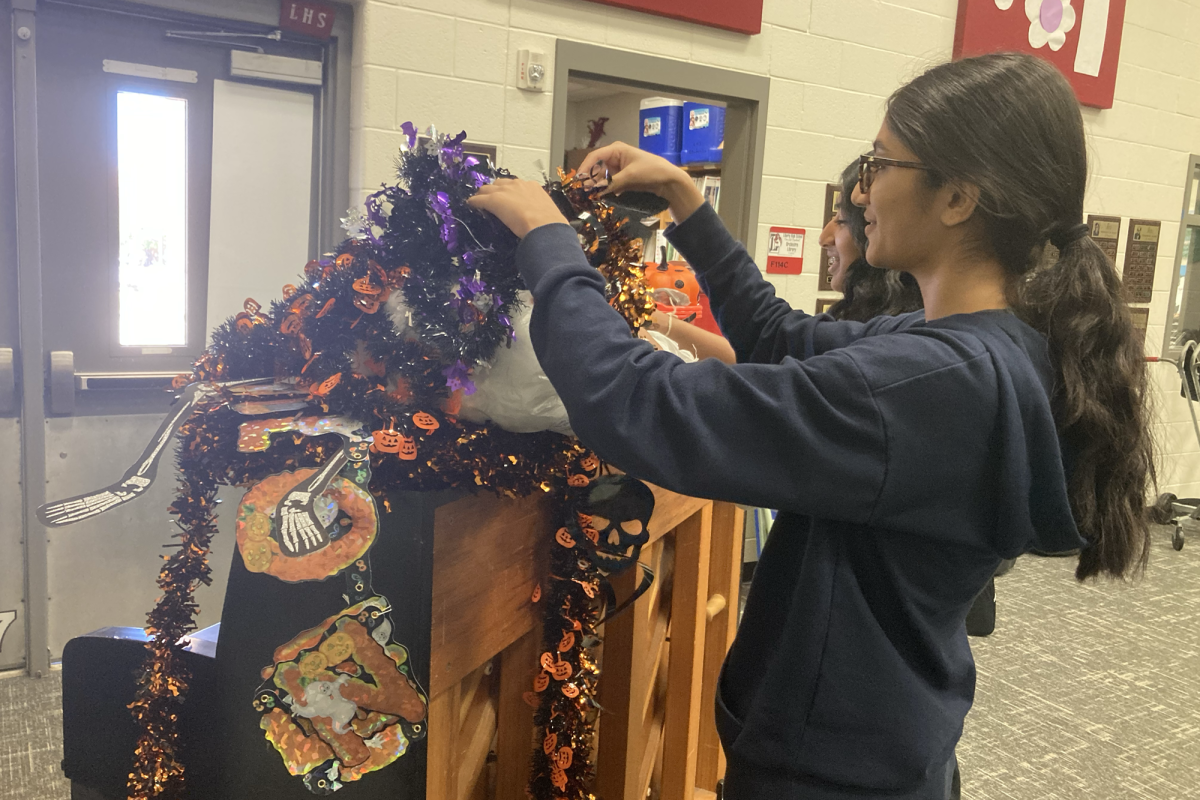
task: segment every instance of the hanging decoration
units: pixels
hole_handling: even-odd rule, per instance
[[[464,133],[450,138],[433,130],[419,147],[415,127],[407,123],[396,183],[384,186],[342,221],[349,235],[336,251],[306,264],[300,279],[266,307],[249,298],[241,311],[212,332],[212,345],[174,385],[181,396],[137,464],[107,489],[43,506],[38,515],[50,526],[68,525],[138,498],[150,486],[167,445],[177,440],[178,493],[169,511],[177,518],[179,547],[165,559],[157,581],[162,594],[147,620],[149,643],[132,711],[140,732],[128,788],[130,798],[182,798],[186,785],[175,722],[191,680],[180,654],[180,640],[195,628],[194,588],[210,581],[209,557],[217,488],[225,484],[247,488],[236,514],[237,551],[247,570],[289,583],[343,579],[347,604],[278,646],[253,699],[264,735],[286,769],[315,794],[327,794],[399,759],[425,732],[428,699],[390,620],[391,604],[372,589],[370,551],[379,533],[379,508],[394,491],[479,487],[507,497],[550,494],[564,523],[553,535],[551,578],[533,601],[544,604],[546,648],[531,695],[541,732],[529,793],[537,800],[590,799],[599,623],[638,596],[617,604],[607,577],[636,563],[653,499],[642,483],[602,475],[600,460],[572,438],[550,431],[519,433],[460,416],[464,397],[473,396],[497,353],[514,345],[524,286],[513,260],[518,241],[499,221],[465,203],[479,187],[508,174],[463,152]],[[590,261],[605,275],[607,297],[636,333],[655,308],[642,277],[640,247],[591,184],[562,173],[546,187],[577,231]],[[642,497],[619,514],[604,504],[607,497]],[[472,401],[472,419],[487,412]],[[647,569],[638,593],[650,585]]]

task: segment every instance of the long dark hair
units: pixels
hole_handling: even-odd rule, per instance
[[[1143,569],[1149,553],[1149,530],[1144,514],[1145,495],[1155,475],[1143,347],[1135,335],[1117,270],[1096,243],[1080,231],[1087,174],[1086,142],[1080,111],[1071,88],[1058,70],[1038,57],[1007,53],[969,58],[930,69],[890,97],[886,119],[889,129],[932,171],[925,173],[932,187],[951,182],[976,185],[980,193],[975,215],[982,222],[982,236],[974,245],[998,258],[1010,275],[1009,302],[1015,314],[1046,336],[1058,379],[1051,403],[1070,466],[1068,484],[1073,516],[1087,544],[1081,552],[1076,574],[1080,580],[1103,573],[1122,577]]]
[[[847,267],[843,286],[843,296],[826,311],[836,319],[864,322],[876,316],[896,315],[917,310],[924,307],[920,291],[915,279],[908,273],[874,267],[867,262],[865,255],[868,242],[865,232],[865,211],[850,200],[858,177],[858,162],[856,158],[842,173],[838,211],[847,226],[856,245],[862,255]]]

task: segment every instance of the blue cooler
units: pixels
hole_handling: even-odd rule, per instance
[[[639,117],[640,121],[639,148],[659,155],[674,164],[680,164],[680,158],[684,101],[660,97],[653,97],[641,100]]]
[[[722,161],[724,132],[725,108],[721,106],[688,102],[684,102],[682,112],[682,135],[681,158],[683,164],[696,163],[718,163]]]

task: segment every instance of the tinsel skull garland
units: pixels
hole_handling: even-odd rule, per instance
[[[472,369],[513,340],[512,319],[523,283],[512,262],[517,240],[497,220],[465,204],[478,187],[505,173],[463,155],[462,140],[431,133],[429,145],[417,148],[415,130],[407,126],[408,144],[399,161],[399,181],[370,196],[365,211],[346,220],[351,236],[334,252],[305,266],[301,280],[265,308],[253,300],[212,334],[213,345],[175,385],[185,394],[137,466],[110,489],[45,507],[44,520],[65,525],[135,498],[147,487],[167,442],[178,437],[179,494],[171,509],[180,527],[178,552],[166,559],[158,580],[163,595],[148,619],[147,655],[133,710],[141,731],[129,788],[131,798],[180,796],[186,771],[177,758],[176,710],[189,681],[178,653],[178,641],[195,626],[194,587],[207,581],[216,487],[222,483],[253,488],[279,475],[277,501],[240,518],[238,548],[248,569],[308,580],[341,573],[356,585],[350,606],[279,648],[271,680],[255,700],[264,712],[264,731],[287,761],[290,751],[278,714],[311,721],[310,688],[318,707],[345,709],[356,673],[375,677],[386,664],[344,658],[338,675],[316,662],[351,643],[370,659],[369,638],[395,667],[401,660],[379,625],[363,624],[388,606],[369,592],[369,534],[318,508],[337,483],[348,506],[354,493],[343,484],[370,485],[370,500],[395,490],[480,486],[511,497],[546,491],[562,499],[565,517],[578,516],[563,493],[591,484],[600,463],[575,441],[552,433],[517,434],[457,417],[462,396],[473,392]],[[582,183],[562,176],[547,188],[570,214],[590,256],[607,279],[609,300],[637,330],[655,307],[640,275],[640,246],[621,230],[621,221]],[[560,604],[555,617],[573,628],[576,664],[560,694],[590,710],[597,672],[589,650],[601,609],[605,574],[589,554],[586,535],[577,520],[570,523],[580,547],[554,568],[561,586],[546,593]],[[358,707],[379,715],[353,732],[337,721],[324,733],[311,731],[335,757],[316,763],[289,762],[313,792],[326,793],[383,763],[358,760],[359,746],[345,736],[374,736],[403,719],[405,740],[419,734],[417,706],[364,695]],[[534,782],[534,796],[586,798],[592,712],[554,721],[555,731],[579,744],[568,758],[557,749],[555,767],[573,776],[565,789],[554,771],[549,785]],[[317,565],[335,550],[359,559],[350,564]],[[344,430],[319,430],[320,420],[349,420]],[[404,683],[423,698],[416,679],[401,669]],[[405,746],[394,736],[388,750],[397,758]],[[556,647],[570,638],[553,623]],[[550,673],[563,674],[565,658],[555,658]],[[238,447],[257,437],[265,447]],[[339,433],[336,447],[325,433]]]

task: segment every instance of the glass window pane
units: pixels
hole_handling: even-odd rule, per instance
[[[183,346],[187,344],[186,188],[187,184],[186,99],[130,92],[117,94],[119,238],[119,343],[123,346]]]
[[[1181,346],[1188,338],[1200,340],[1200,257],[1200,228],[1188,226],[1185,231],[1179,267],[1179,274],[1174,304],[1175,312],[1169,323],[1171,327],[1170,333],[1172,346]]]

